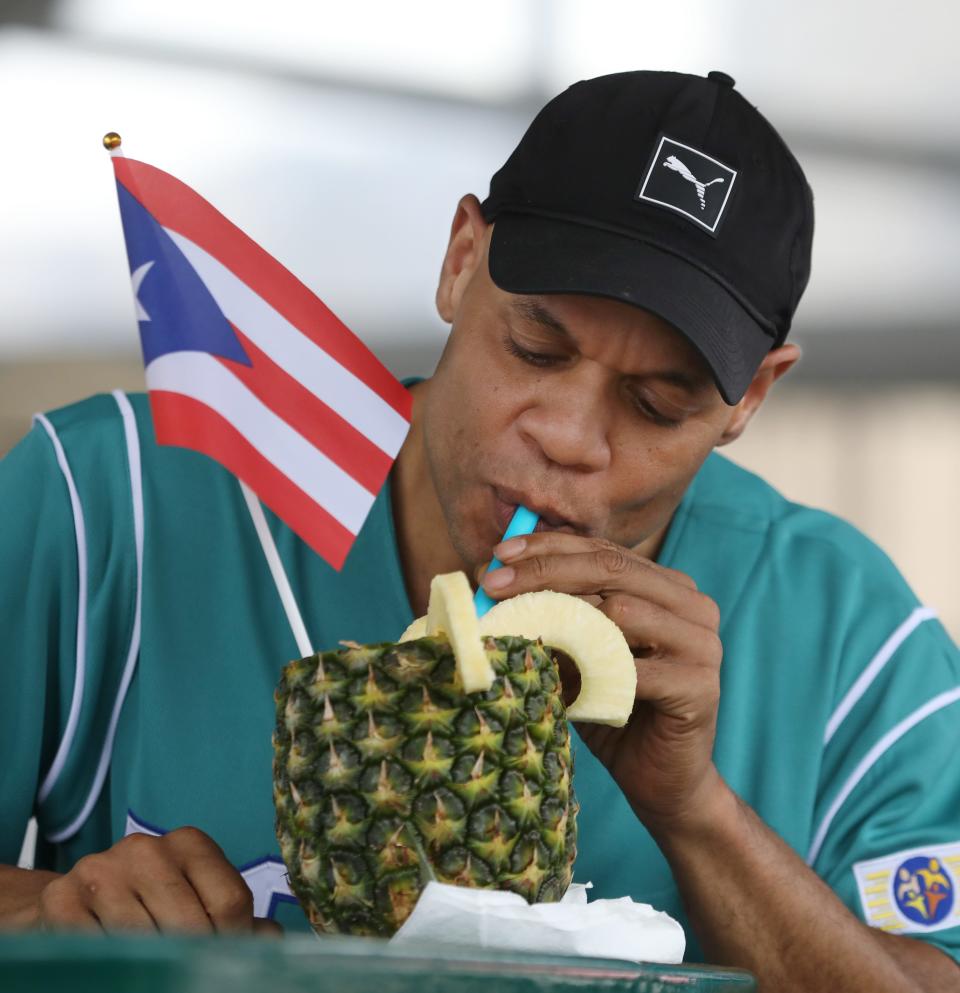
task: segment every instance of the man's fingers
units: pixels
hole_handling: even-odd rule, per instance
[[[615,594],[606,598],[598,605],[598,609],[613,621],[621,630],[635,656],[666,658],[681,656],[693,664],[711,667],[719,666],[722,656],[722,643],[712,628],[680,617],[656,603],[627,594]]]
[[[165,836],[172,855],[179,866],[186,885],[191,887],[210,927],[219,932],[249,932],[253,925],[253,896],[240,874],[227,860],[219,846],[205,834],[194,828],[181,828]]]
[[[673,718],[681,726],[695,728],[715,719],[720,692],[719,669],[710,670],[700,666],[678,664],[674,662],[649,659],[637,660],[637,677],[636,700],[649,703],[659,712]]]
[[[126,904],[126,894],[141,904],[153,922],[155,929],[196,933],[211,933],[212,926],[194,890],[185,878],[164,837],[155,837],[143,834],[133,834],[124,838],[106,852],[81,859],[67,877],[98,888],[104,894]]]
[[[41,917],[46,927],[94,930],[153,930],[207,934],[215,932],[250,932],[253,928],[253,897],[239,872],[229,863],[221,849],[208,836],[194,828],[180,828],[161,837],[134,834],[118,842],[110,850],[81,858],[70,872],[48,884],[40,896]],[[262,925],[264,930],[274,930],[268,925]]]
[[[80,889],[64,876],[48,884],[41,893],[39,899],[41,925],[48,930],[66,930],[99,933],[102,929],[99,921],[89,904],[84,898]]]
[[[253,895],[240,875],[233,867],[226,863],[194,862],[187,867],[186,872],[217,932],[224,933],[250,932],[253,926]]]
[[[665,566],[604,539],[594,539],[564,532],[545,531],[511,539],[501,543],[492,550],[502,563],[511,563],[537,555],[558,555],[575,554],[599,547],[629,551],[631,555],[658,573],[689,589],[698,589],[695,581],[685,573]]]
[[[77,862],[72,873],[47,887],[43,895],[51,904],[51,912],[47,917],[55,917],[62,922],[74,917],[82,928],[89,929],[91,915],[98,928],[108,932],[130,930],[151,932],[157,929],[155,922],[130,886],[116,873],[103,854],[85,856]]]
[[[678,584],[662,570],[655,569],[649,562],[622,548],[602,545],[585,551],[562,554],[532,553],[515,559],[502,568],[484,574],[482,586],[494,599],[502,599],[526,592],[549,589],[576,595],[598,595],[605,598],[620,594],[627,594],[644,599],[661,607],[669,613],[706,627],[715,628],[719,623],[719,611],[713,601],[690,586]]]
[[[164,932],[181,932],[195,934],[212,934],[215,927],[197,892],[178,869],[162,875],[152,874],[137,881],[136,893],[156,923],[157,928]]]
[[[103,930],[109,933],[122,931],[155,932],[158,928],[157,922],[135,892],[121,886],[111,885],[102,885],[97,887],[96,893],[91,897],[90,906]]]

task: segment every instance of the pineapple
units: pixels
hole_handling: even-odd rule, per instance
[[[575,853],[577,805],[571,787],[572,766],[569,735],[555,660],[539,639],[519,633],[520,619],[502,612],[504,626],[518,626],[518,634],[481,634],[466,577],[462,573],[434,578],[424,636],[394,644],[362,645],[351,643],[286,665],[277,690],[274,742],[274,796],[278,839],[293,889],[318,932],[389,936],[408,918],[426,882],[432,879],[461,886],[510,889],[532,901],[558,901],[569,885]],[[590,644],[564,641],[582,669],[582,698],[603,701],[603,677],[588,677]],[[521,609],[521,618],[550,602],[534,601]],[[585,602],[567,597],[612,624]],[[487,618],[512,602],[506,601],[489,611]],[[495,616],[483,630],[497,627]]]

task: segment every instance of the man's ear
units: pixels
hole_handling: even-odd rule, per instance
[[[717,445],[725,445],[737,439],[742,433],[752,417],[762,404],[774,383],[792,368],[802,354],[798,345],[790,343],[770,351],[762,362],[742,399],[733,409],[729,421]]]
[[[436,294],[436,304],[439,315],[447,323],[451,323],[465,289],[477,268],[485,260],[486,236],[489,226],[483,217],[477,197],[468,193],[459,201],[453,221]]]

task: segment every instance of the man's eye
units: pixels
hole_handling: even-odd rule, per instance
[[[508,352],[525,362],[534,366],[543,367],[553,365],[560,361],[560,357],[554,355],[534,352],[524,348],[518,344],[508,335],[504,337],[504,344]]]
[[[648,401],[639,395],[632,394],[631,399],[634,407],[642,413],[646,417],[658,426],[666,428],[677,428],[683,421],[674,417],[667,416],[661,412]]]

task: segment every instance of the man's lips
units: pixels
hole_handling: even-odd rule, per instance
[[[586,533],[586,526],[564,511],[547,501],[521,491],[503,487],[493,487],[495,520],[501,535],[509,525],[517,506],[522,505],[540,516],[535,531],[559,531],[569,533]]]

